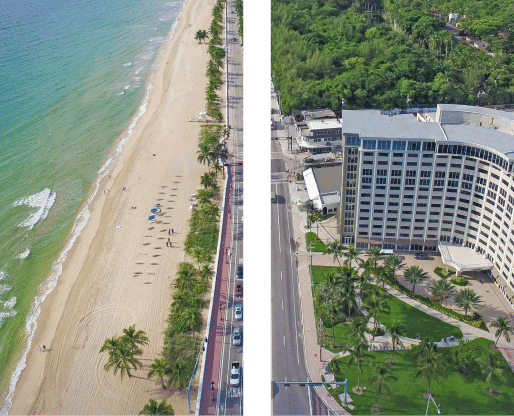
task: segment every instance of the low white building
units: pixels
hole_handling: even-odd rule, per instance
[[[332,110],[326,109],[322,110],[311,110],[302,112],[303,120],[296,123],[296,138],[299,148],[303,151],[308,151],[314,154],[330,152],[337,152],[341,150],[342,146],[342,127],[341,120],[336,117]]]
[[[341,165],[334,166],[315,167],[305,170],[303,174],[309,197],[313,204],[314,208],[322,212],[324,215],[337,212],[341,202]]]

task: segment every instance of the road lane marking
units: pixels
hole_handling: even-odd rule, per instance
[[[283,336],[284,342],[284,348],[286,344],[286,342],[285,335]]]

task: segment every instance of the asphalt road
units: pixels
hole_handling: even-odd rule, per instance
[[[226,81],[228,86],[228,123],[231,127],[229,141],[229,148],[232,154],[230,170],[232,174],[232,187],[229,191],[232,216],[231,241],[228,253],[229,273],[227,284],[225,311],[219,377],[218,381],[216,411],[216,415],[242,415],[243,409],[243,383],[236,387],[230,386],[230,371],[232,362],[239,362],[242,369],[242,381],[244,378],[243,354],[244,336],[243,330],[243,344],[235,347],[232,342],[232,332],[235,327],[243,327],[243,321],[234,318],[234,305],[243,303],[243,298],[235,296],[235,290],[236,278],[237,265],[243,265],[243,167],[240,163],[243,159],[243,95],[242,52],[239,37],[237,33],[238,28],[237,15],[235,11],[235,0],[231,0],[227,3],[227,77]],[[243,320],[245,312],[243,304]]]
[[[272,382],[303,381],[309,381],[305,363],[303,331],[301,316],[301,307],[298,289],[298,280],[296,263],[291,201],[289,190],[289,182],[283,153],[276,140],[272,139],[271,146],[271,191],[275,192],[277,198],[276,203],[271,203],[271,277],[272,309],[271,313],[272,329]],[[272,395],[273,399],[273,415],[318,415],[327,414],[327,409],[311,387],[301,387],[296,385],[286,386],[274,383]],[[281,125],[277,124],[278,130],[272,130],[272,138],[287,136]]]

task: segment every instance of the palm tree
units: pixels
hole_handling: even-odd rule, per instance
[[[201,30],[200,28],[195,34],[195,35],[194,39],[199,41],[199,45],[203,39],[204,41],[208,36],[207,31],[205,30]]]
[[[441,279],[437,281],[430,287],[432,295],[436,301],[442,304],[446,300],[452,297],[455,293],[455,286],[445,279]]]
[[[174,415],[174,410],[171,404],[167,404],[165,400],[164,400],[159,403],[155,399],[150,399],[149,403],[145,405],[139,415]]]
[[[203,264],[202,267],[199,272],[200,277],[202,281],[206,283],[210,281],[210,280],[214,275],[214,271],[210,265],[208,264]]]
[[[135,325],[133,325],[128,328],[123,329],[124,335],[120,338],[121,342],[127,344],[130,350],[133,351],[139,350],[139,346],[148,345],[148,339],[144,331],[140,330],[136,331],[135,329]]]
[[[334,373],[334,374],[338,373],[340,374],[344,372],[343,364],[342,363],[341,359],[335,357],[333,358],[332,358],[328,365],[328,367],[329,371]]]
[[[392,341],[392,347],[391,360],[393,360],[393,356],[395,349],[396,345],[403,345],[400,338],[401,337],[405,336],[405,334],[406,330],[404,325],[398,321],[396,320],[388,326],[387,325],[387,329],[391,337]]]
[[[139,348],[131,349],[129,344],[127,343],[120,342],[118,346],[114,349],[109,351],[109,357],[106,364],[104,365],[104,369],[107,371],[114,367],[114,374],[116,375],[118,370],[120,370],[121,380],[126,372],[129,377],[133,377],[130,372],[132,366],[134,370],[142,366],[142,363],[134,356],[141,355],[143,351]]]
[[[437,354],[433,348],[428,348],[422,351],[418,359],[419,365],[415,372],[415,377],[423,376],[428,382],[428,393],[432,392],[431,391],[431,381],[433,380],[438,381],[440,377],[446,377],[446,366],[445,362],[443,358],[440,354]]]
[[[475,310],[479,308],[479,303],[483,302],[480,296],[475,293],[473,289],[465,288],[457,292],[454,296],[454,301],[460,308],[464,309],[466,315],[469,310]]]
[[[382,314],[388,314],[390,310],[390,306],[388,304],[386,299],[381,297],[371,296],[366,299],[366,300],[362,307],[368,311],[369,316],[374,318],[374,322],[373,331],[377,331],[376,330],[379,325],[378,315]]]
[[[417,283],[421,283],[424,279],[428,278],[428,274],[422,270],[419,266],[416,265],[409,267],[404,271],[404,276],[405,280],[414,285],[412,290],[415,294],[415,286]]]
[[[332,286],[340,287],[343,281],[343,277],[341,271],[335,268],[330,268],[329,271],[324,273],[323,276],[325,280],[325,283]]]
[[[207,145],[203,143],[199,144],[199,149],[197,152],[197,161],[203,164],[207,164],[210,169],[210,164],[212,161],[210,157],[209,149],[208,145]]]
[[[348,311],[347,318],[351,318],[351,311],[354,306],[357,307],[357,296],[353,280],[348,279],[344,283],[341,289],[340,298],[342,302],[346,307]]]
[[[339,257],[343,254],[343,250],[345,250],[345,249],[344,245],[337,241],[333,241],[327,245],[327,251],[325,251],[329,254],[333,254],[334,255],[333,260],[333,262],[337,261],[340,267],[341,267],[341,262],[340,264]]]
[[[367,342],[359,340],[354,346],[349,348],[345,346],[345,351],[350,353],[349,358],[347,365],[349,367],[353,364],[357,365],[358,375],[358,382],[356,394],[357,393],[363,392],[360,386],[361,380],[362,364],[367,361],[368,358],[375,358],[372,354],[367,353],[369,346]]]
[[[217,186],[216,179],[210,172],[206,172],[201,176],[200,181],[201,185],[206,189],[213,189]]]
[[[497,328],[495,335],[497,338],[495,343],[495,347],[496,347],[498,342],[501,335],[503,335],[506,341],[510,343],[510,333],[514,334],[514,330],[513,328],[509,326],[509,324],[508,320],[504,317],[498,317],[498,319],[491,323],[491,327]]]
[[[317,227],[316,230],[316,235],[319,239],[319,234],[318,236],[319,230],[319,221],[323,219],[323,215],[318,211],[314,211],[314,212],[308,215],[310,223],[312,224],[312,223],[316,222]]]
[[[105,340],[99,352],[101,353],[105,351],[107,351],[110,355],[111,351],[115,351],[119,346],[121,342],[120,338],[116,336],[113,336],[112,338]]]
[[[191,263],[185,262],[181,262],[178,267],[177,276],[175,283],[179,289],[188,292],[192,291],[193,287],[196,282],[196,277],[197,271]]]
[[[373,364],[373,374],[368,380],[368,384],[373,387],[375,394],[377,399],[378,411],[381,411],[381,400],[382,396],[386,396],[388,399],[393,395],[389,386],[390,382],[397,380],[397,378],[393,376],[389,365],[385,364]]]
[[[401,257],[396,254],[391,255],[393,256],[388,256],[385,260],[384,262],[385,268],[391,272],[393,280],[395,279],[395,272],[401,270],[405,265],[402,261]]]
[[[181,358],[178,358],[167,367],[166,373],[169,377],[168,383],[168,387],[179,388],[186,387],[189,381],[189,376],[191,373],[190,367],[186,361]]]
[[[350,335],[358,340],[366,341],[366,337],[365,334],[371,332],[368,328],[369,315],[359,317],[352,319],[348,327],[348,331]]]
[[[150,366],[151,370],[148,373],[147,377],[150,378],[154,375],[158,376],[162,384],[162,388],[166,390],[166,386],[164,383],[164,377],[168,363],[166,359],[155,359],[153,363]]]
[[[373,277],[379,282],[382,282],[382,288],[384,288],[385,284],[388,280],[388,274],[390,271],[384,266],[379,266],[373,270],[372,273]]]
[[[486,377],[486,382],[490,387],[489,389],[492,394],[495,391],[493,382],[497,379],[501,380],[505,380],[503,373],[503,358],[500,354],[489,351],[486,358],[477,360],[477,361],[482,368],[482,372]]]
[[[380,258],[380,256],[381,248],[378,246],[372,246],[371,248],[366,251],[366,253],[370,259],[372,259],[375,269],[377,266],[377,262]]]
[[[205,250],[203,248],[199,247],[196,247],[193,249],[192,256],[196,261],[197,263],[198,270],[200,270],[200,263],[204,262],[206,259],[207,254]]]
[[[360,250],[356,249],[354,245],[352,244],[350,245],[349,245],[346,251],[344,254],[346,258],[345,263],[346,265],[350,265],[353,260],[359,261]]]

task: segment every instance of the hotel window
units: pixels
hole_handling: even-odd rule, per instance
[[[377,172],[377,176],[387,176],[387,170],[382,169],[378,169]]]
[[[368,150],[376,150],[376,140],[363,140],[363,149]]]
[[[416,179],[405,179],[405,185],[416,185]]]
[[[363,177],[364,175],[371,176],[373,175],[373,170],[371,169],[363,169],[362,172]]]
[[[377,178],[376,181],[377,184],[383,184],[381,185],[387,184],[387,178],[380,177],[382,178]]]
[[[435,151],[436,149],[436,143],[434,142],[428,142],[424,141],[423,144],[423,150],[426,151]]]
[[[421,150],[421,142],[419,141],[409,141],[408,143],[407,150],[413,151],[417,151]]]
[[[391,150],[391,141],[389,140],[379,140],[378,143],[378,150]]]
[[[406,173],[406,177],[416,177],[416,171],[412,170],[407,170]]]
[[[438,178],[445,178],[446,176],[446,172],[442,171],[436,171],[435,173],[435,177]]]
[[[431,171],[421,171],[420,174],[421,177],[430,178],[431,176]]]
[[[392,144],[392,150],[396,150],[405,151],[406,149],[406,141],[393,141]]]

